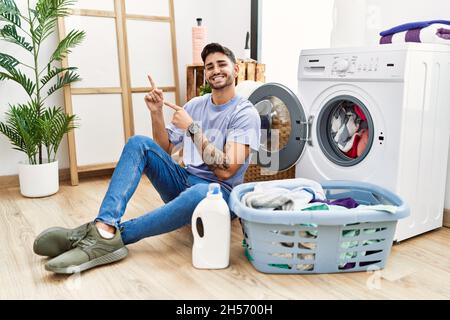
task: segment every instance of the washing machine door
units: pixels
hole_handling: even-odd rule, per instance
[[[272,171],[283,171],[289,169],[297,163],[305,147],[308,135],[308,124],[304,110],[295,94],[288,88],[282,84],[274,83],[268,83],[260,86],[253,91],[247,99],[253,103],[260,114],[261,122],[261,143],[257,159],[259,165]]]

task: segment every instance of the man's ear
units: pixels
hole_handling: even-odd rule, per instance
[[[239,72],[239,64],[235,63],[234,66],[234,77],[236,78],[238,76]]]

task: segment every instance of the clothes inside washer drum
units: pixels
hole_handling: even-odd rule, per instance
[[[355,159],[361,156],[364,152],[368,142],[367,117],[361,107],[349,101],[342,101],[331,115],[331,123],[330,127],[334,145],[345,155],[350,158]]]

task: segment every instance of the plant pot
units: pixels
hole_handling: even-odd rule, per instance
[[[59,189],[59,183],[58,160],[50,163],[36,164],[30,164],[27,162],[19,162],[19,177],[21,194],[26,197],[45,197],[56,193]]]

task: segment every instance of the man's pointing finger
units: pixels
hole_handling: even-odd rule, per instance
[[[183,108],[172,103],[164,101],[164,104],[168,106],[176,111],[182,110]]]

